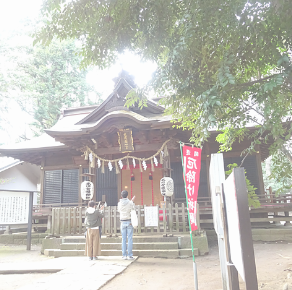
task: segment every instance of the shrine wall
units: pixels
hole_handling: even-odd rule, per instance
[[[0,175],[0,190],[6,190],[34,192],[38,190],[37,188],[37,184],[40,183],[40,172],[39,167],[29,164],[22,163],[24,164],[20,164],[1,172]]]
[[[75,164],[73,159],[71,155],[68,154],[64,155],[65,154],[59,155],[59,154],[55,156],[45,157],[44,168],[49,167],[57,169],[61,169],[66,168],[72,166],[70,167],[74,168],[79,166]]]

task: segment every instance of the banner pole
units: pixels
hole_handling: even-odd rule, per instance
[[[184,183],[186,199],[187,208],[188,216],[189,227],[190,233],[191,245],[192,249],[193,263],[194,281],[195,285],[195,290],[198,290],[198,284],[197,269],[194,252],[193,244],[193,240],[191,226],[189,214],[188,199],[186,186],[185,177],[185,171],[183,159],[182,147],[182,143],[180,142],[179,141],[180,145],[181,156],[183,172]]]

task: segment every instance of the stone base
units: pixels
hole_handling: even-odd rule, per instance
[[[60,249],[62,242],[62,238],[48,237],[47,237],[42,240],[42,242],[41,253],[44,254],[46,249]]]
[[[14,233],[16,234],[11,234],[5,235],[7,234],[0,235],[0,244],[19,244],[17,245],[25,244],[23,245],[27,244],[27,233]],[[32,233],[31,238],[31,243],[34,244],[40,244],[42,243],[42,239],[44,239],[46,235],[45,234],[37,233]]]
[[[205,255],[209,253],[209,249],[207,236],[206,231],[201,231],[199,232],[193,232],[192,234],[193,244],[193,248],[197,248],[199,252],[199,255]],[[181,249],[191,249],[191,243],[190,236],[181,236],[180,239],[180,245],[179,245]]]
[[[278,242],[276,241],[292,242],[292,228],[285,226],[281,226],[267,229],[263,228],[253,228],[252,231],[252,235],[253,241],[260,242]],[[213,245],[211,246],[217,245],[217,236],[215,232],[215,230],[206,230],[209,244]]]

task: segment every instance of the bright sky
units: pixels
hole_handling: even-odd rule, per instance
[[[94,85],[97,91],[102,94],[102,98],[105,99],[112,91],[113,87],[113,83],[112,79],[117,76],[119,72],[123,69],[127,71],[135,77],[135,81],[138,86],[142,86],[149,81],[156,67],[154,63],[149,62],[145,63],[140,62],[139,57],[126,52],[124,55],[121,55],[117,63],[108,69],[101,71],[95,68],[89,73],[87,79],[90,84]],[[43,0],[0,0],[0,37],[3,35],[10,36],[22,26],[21,22],[26,19],[32,19],[37,17]],[[19,109],[15,103],[9,113],[4,116],[9,123],[4,130],[0,131],[0,144],[2,143],[6,144],[15,142],[15,141],[19,135],[24,134],[25,130],[29,134],[28,125],[33,119]],[[19,41],[23,41],[20,38]]]
[[[135,77],[135,81],[138,86],[141,87],[147,83],[151,78],[151,76],[157,66],[153,63],[149,62],[141,62],[139,57],[128,52],[122,55],[121,55],[119,59],[116,64],[109,68],[105,70],[101,71],[96,68],[91,72],[89,73],[87,78],[89,83],[93,84],[98,92],[102,93],[104,99],[112,92],[113,88],[113,83],[112,79],[117,76],[118,76],[119,72],[123,69],[128,72]]]
[[[23,19],[36,17],[38,14],[41,6],[42,0],[10,0],[8,1],[4,0],[0,0],[0,26],[1,32],[8,32],[16,29],[19,27],[20,23]]]

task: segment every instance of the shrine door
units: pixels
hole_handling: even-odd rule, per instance
[[[159,205],[163,198],[160,192],[160,180],[162,177],[162,170],[161,166],[155,167],[155,171],[151,173],[151,167],[147,163],[147,169],[141,172],[137,164],[136,168],[131,167],[130,170],[125,169],[121,170],[121,190],[127,190],[129,194],[129,200],[135,195],[135,201],[134,201],[136,205],[148,205],[146,206],[155,205]],[[131,180],[131,174],[133,179],[135,180]],[[150,178],[152,174],[152,179]]]

